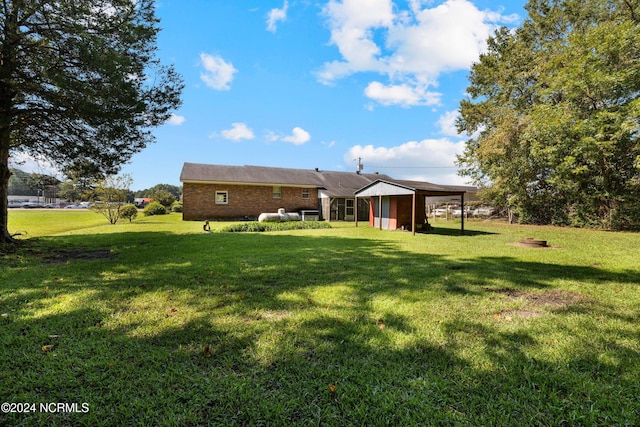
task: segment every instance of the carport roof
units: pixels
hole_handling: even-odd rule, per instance
[[[379,179],[363,187],[355,192],[356,197],[386,196],[399,195],[410,195],[416,193],[427,195],[460,195],[469,192],[473,192],[477,191],[477,187],[467,186],[439,185],[427,182],[400,180],[387,180]]]

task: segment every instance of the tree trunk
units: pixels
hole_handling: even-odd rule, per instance
[[[8,230],[8,184],[11,173],[9,169],[9,155],[11,144],[11,128],[13,104],[16,94],[11,85],[15,65],[14,61],[17,43],[14,37],[18,31],[17,7],[13,9],[11,3],[7,4],[3,3],[5,17],[3,24],[4,36],[0,51],[0,176],[0,243],[15,243]]]
[[[8,182],[11,175],[8,162],[9,158],[9,145],[8,136],[8,132],[0,132],[0,243],[15,243],[8,230]]]

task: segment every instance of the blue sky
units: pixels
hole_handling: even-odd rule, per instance
[[[454,165],[455,154],[463,152],[464,138],[456,134],[453,123],[460,100],[464,97],[470,65],[485,48],[485,40],[498,25],[519,26],[526,15],[523,0],[158,0],[156,13],[160,19],[159,54],[163,63],[173,63],[185,81],[183,103],[170,122],[154,130],[158,141],[134,156],[121,172],[134,176],[134,191],[161,183],[178,185],[183,162],[237,165],[251,165],[348,171],[355,171],[359,156],[367,173],[382,172],[399,179],[424,180],[444,184],[464,184]]]

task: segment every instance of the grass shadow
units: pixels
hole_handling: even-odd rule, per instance
[[[0,327],[1,358],[0,389],[6,401],[85,401],[91,403],[91,413],[64,413],[0,414],[0,423],[30,425],[111,425],[115,424],[218,425],[485,424],[632,424],[639,416],[637,376],[640,372],[638,311],[595,299],[568,307],[537,307],[545,316],[528,320],[495,316],[506,310],[526,308],[529,301],[493,291],[511,289],[536,295],[559,287],[585,285],[585,291],[616,286],[636,293],[640,278],[638,270],[608,271],[592,266],[563,265],[504,256],[471,256],[460,258],[401,249],[391,241],[308,234],[219,234],[175,235],[168,233],[143,232],[43,238],[28,251],[3,260]],[[108,258],[68,258],[63,262],[49,263],[57,252],[78,253],[85,251],[108,251]]]
[[[499,233],[478,230],[468,229],[461,231],[460,227],[456,228],[444,227],[438,226],[436,222],[436,224],[431,224],[431,229],[427,230],[417,230],[417,234],[427,234],[446,236],[457,236],[462,237],[466,236],[470,237],[477,236],[482,236],[498,234]]]

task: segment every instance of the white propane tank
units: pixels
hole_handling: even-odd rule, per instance
[[[286,213],[285,208],[279,208],[277,213],[261,213],[258,218],[258,222],[275,222],[296,221],[300,221],[300,215],[297,213]]]

